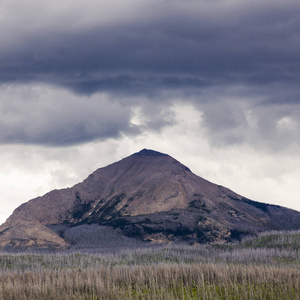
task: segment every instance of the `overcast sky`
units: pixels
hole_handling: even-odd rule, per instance
[[[119,0],[115,1],[97,0],[78,1],[0,0],[0,223],[4,221],[18,205],[55,188],[68,187],[81,181],[96,169],[121,159],[146,147],[169,154],[186,165],[196,174],[254,200],[286,206],[300,211],[300,30],[300,2],[295,0],[185,0]]]

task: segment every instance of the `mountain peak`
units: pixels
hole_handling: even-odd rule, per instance
[[[180,242],[195,243],[229,242],[242,236],[265,230],[288,230],[300,228],[300,213],[281,207],[253,201],[195,175],[185,166],[171,156],[149,149],[143,149],[138,152],[117,162],[97,170],[82,182],[70,188],[52,191],[42,196],[31,200],[17,208],[7,221],[0,228],[0,247],[19,245],[26,247],[44,247],[65,248],[68,240],[62,240],[66,228],[84,224],[96,224],[114,227],[125,235],[158,243]]]
[[[167,154],[161,153],[160,152],[149,149],[145,149],[145,148],[140,151],[134,154],[136,156],[168,156]]]

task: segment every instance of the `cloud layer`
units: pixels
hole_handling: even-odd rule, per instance
[[[130,131],[128,119],[130,119],[130,110],[109,99],[104,95],[97,95],[87,98],[82,98],[61,89],[57,89],[43,85],[24,85],[20,86],[11,86],[0,89],[2,93],[2,97],[0,105],[0,125],[1,129],[0,138],[0,143],[23,143],[34,144],[55,145],[60,146],[72,144],[81,143],[100,138],[104,139],[117,137],[121,131]]]
[[[3,38],[0,52],[1,82],[20,81],[43,81],[62,85],[79,93],[90,94],[100,90],[127,91],[144,93],[148,90],[166,88],[194,88],[198,89],[206,86],[239,83],[256,86],[275,84],[279,82],[294,87],[299,80],[300,39],[298,29],[300,25],[299,15],[300,7],[299,2],[289,0],[283,3],[278,1],[217,1],[213,3],[205,1],[120,1],[117,6],[105,1],[69,2],[62,4],[54,1],[45,6],[37,1],[26,1],[17,4],[13,1],[3,2],[1,34]]]
[[[176,101],[194,103],[196,108],[205,114],[205,125],[210,132],[212,142],[216,144],[227,144],[244,142],[259,143],[278,149],[289,145],[300,139],[298,132],[300,93],[298,86],[300,76],[299,2],[290,0],[284,3],[277,1],[158,1],[121,1],[113,5],[107,1],[77,1],[51,2],[46,5],[34,0],[27,0],[20,3],[13,1],[2,1],[0,7],[1,19],[0,34],[2,38],[0,49],[0,89],[2,94],[0,143],[27,143],[61,145],[81,143],[102,138],[115,138],[123,132],[134,131],[131,122],[132,109],[138,107],[143,111],[148,125],[158,129],[172,121],[166,108]],[[140,134],[142,128],[135,128],[136,134]],[[154,118],[150,123],[149,114]]]

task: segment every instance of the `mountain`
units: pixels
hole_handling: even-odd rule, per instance
[[[67,248],[68,244],[64,237],[64,232],[67,228],[87,224],[98,224],[115,228],[124,235],[158,243],[181,242],[195,243],[228,242],[248,234],[269,230],[279,230],[300,229],[300,213],[296,211],[282,207],[253,201],[241,196],[226,188],[212,183],[192,173],[187,167],[168,155],[151,150],[143,150],[108,166],[98,169],[82,182],[70,188],[52,191],[41,197],[33,199],[19,206],[0,228],[0,246],[17,246],[47,248]]]

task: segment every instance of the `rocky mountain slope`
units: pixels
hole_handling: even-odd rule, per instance
[[[41,197],[36,198],[20,205],[0,228],[0,246],[48,247],[59,248],[64,248],[68,246],[63,234],[66,228],[86,224],[99,224],[116,228],[125,235],[157,243],[182,242],[195,243],[218,242],[227,242],[247,234],[269,230],[277,230],[300,229],[300,213],[283,207],[253,201],[239,195],[224,187],[212,183],[194,174],[185,166],[170,156],[154,151],[145,149],[120,161],[103,168],[98,169],[82,182],[70,188],[52,191]]]

